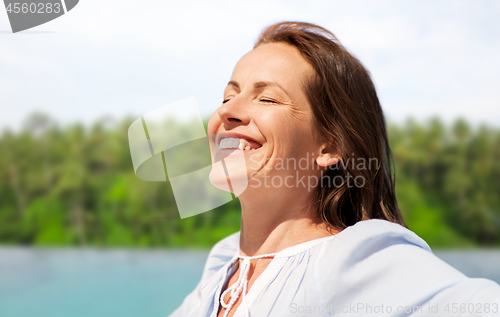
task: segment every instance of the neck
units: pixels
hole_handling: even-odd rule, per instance
[[[302,192],[298,193],[287,188],[286,191],[278,189],[268,190],[264,193],[245,193],[239,196],[242,210],[242,220],[240,238],[240,255],[253,256],[278,252],[286,248],[308,241],[332,235],[337,232],[328,228],[319,217],[312,203],[312,195],[306,195]]]

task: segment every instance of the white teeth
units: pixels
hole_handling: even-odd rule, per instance
[[[220,139],[219,148],[222,149],[230,149],[251,150],[255,150],[255,148],[251,148],[251,146],[249,145],[245,145],[245,141],[243,139],[235,138],[225,138],[221,140]]]
[[[236,138],[225,138],[220,141],[219,147],[222,149],[237,149],[240,143],[240,139]]]

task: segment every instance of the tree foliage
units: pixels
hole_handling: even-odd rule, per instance
[[[48,117],[42,114],[35,114],[27,120],[24,130],[16,133],[4,131],[0,137],[0,231],[0,244],[31,245],[141,247],[207,247],[226,236],[239,230],[241,220],[239,202],[235,200],[214,210],[190,218],[180,219],[169,182],[145,182],[135,177],[128,145],[127,132],[132,120],[128,119],[111,126],[100,120],[89,128],[77,125],[60,128]],[[500,163],[500,130],[483,126],[473,130],[463,119],[448,128],[435,119],[425,124],[409,121],[404,126],[390,125],[389,136],[396,167],[398,201],[408,226],[435,247],[452,247],[500,245]]]

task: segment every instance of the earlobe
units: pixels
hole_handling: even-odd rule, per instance
[[[323,167],[327,167],[338,163],[340,159],[340,155],[336,154],[325,152],[326,146],[323,146],[320,151],[321,154],[316,158],[316,161],[319,166]]]
[[[333,165],[339,162],[340,158],[338,155],[333,155],[329,153],[326,153],[319,155],[316,160],[316,161],[319,166],[326,167]]]

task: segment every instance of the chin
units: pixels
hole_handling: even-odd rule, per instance
[[[236,162],[233,160],[225,160],[225,169],[221,161],[216,162],[212,164],[212,169],[209,175],[209,179],[212,185],[221,190],[231,192],[237,196],[241,194],[247,189],[248,185],[248,177],[247,168],[245,162]]]

